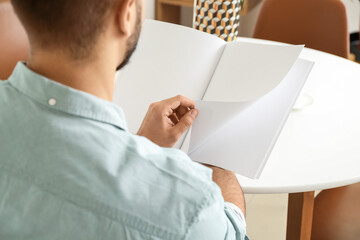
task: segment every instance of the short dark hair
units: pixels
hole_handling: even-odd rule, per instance
[[[31,42],[32,38],[36,40],[36,44],[46,48],[55,48],[62,47],[72,58],[79,59],[83,59],[89,57],[94,46],[97,41],[100,34],[104,31],[106,22],[111,11],[120,0],[11,0],[15,10],[29,35]]]

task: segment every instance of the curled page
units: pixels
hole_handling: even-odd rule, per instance
[[[298,59],[290,71],[282,82],[275,89],[254,102],[222,127],[221,130],[214,133],[206,140],[206,144],[203,144],[194,151],[192,151],[189,155],[193,160],[221,167],[235,172],[251,178],[258,178],[270,153],[305,82],[312,68],[313,63],[302,59]]]
[[[192,127],[191,132],[190,144],[188,150],[189,154],[205,143],[208,138],[217,131],[229,121],[235,117],[250,105],[251,105],[251,102],[244,102],[246,103],[238,102],[231,102],[233,103],[225,102],[199,101],[196,101],[196,107],[199,111],[199,114]]]
[[[209,85],[203,98],[204,101],[197,101],[196,105],[200,113],[192,128],[191,137],[188,152],[190,154],[206,142],[211,136],[222,128],[226,123],[230,121],[251,104],[276,88],[286,76],[297,59],[304,46],[302,45],[284,45],[258,44],[242,42],[230,42],[226,47],[219,62]]]

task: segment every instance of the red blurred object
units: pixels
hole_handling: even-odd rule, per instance
[[[0,66],[0,79],[4,80],[8,78],[12,72],[15,66],[18,61],[25,61],[28,56],[29,46],[28,39],[26,33],[24,29],[13,10],[12,5],[8,2],[0,2]]]
[[[334,54],[348,59],[350,52],[350,46],[347,19],[345,6],[341,0],[265,0],[261,10],[259,16],[255,29],[253,38],[257,38],[289,43],[294,44],[303,44],[307,47]]]

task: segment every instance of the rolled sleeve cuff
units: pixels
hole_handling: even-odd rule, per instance
[[[248,239],[248,237],[246,235],[246,222],[244,214],[239,207],[238,207],[232,203],[228,202],[225,202],[225,212],[227,216],[231,222],[237,233],[238,232],[242,236],[241,239]]]

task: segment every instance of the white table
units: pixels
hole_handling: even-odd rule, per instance
[[[254,180],[237,175],[245,193],[290,193],[289,197],[287,239],[310,239],[314,198],[314,190],[318,190],[338,187],[360,182],[360,64],[323,52],[305,48],[299,57],[316,62],[302,92],[302,96],[310,95],[314,100],[312,104],[299,111],[293,111],[290,115],[274,148],[259,180]],[[254,42],[259,41],[263,43],[268,41],[243,38],[238,41],[249,41]]]

